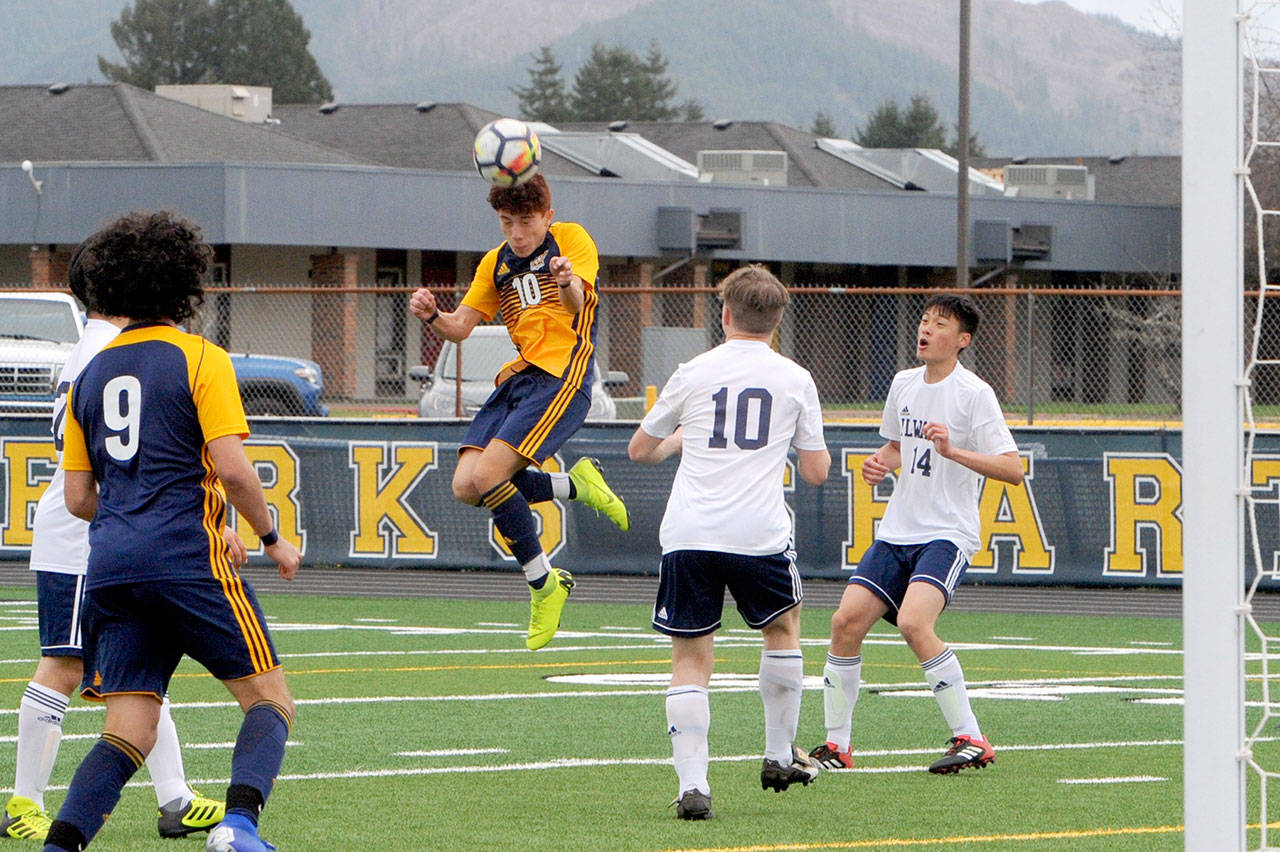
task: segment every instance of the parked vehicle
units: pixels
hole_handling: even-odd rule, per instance
[[[71,350],[81,337],[85,320],[76,301],[70,295],[57,293],[0,293],[0,413],[51,413],[58,378]],[[297,358],[233,353],[231,356],[247,415],[325,416],[329,410],[321,401],[323,386],[321,368],[314,362]]]
[[[494,390],[494,378],[504,364],[518,357],[516,350],[504,326],[498,325],[477,326],[462,344],[461,417],[472,417]],[[419,417],[438,418],[459,416],[457,410],[458,344],[445,340],[433,368],[423,365],[410,368],[409,377],[422,383],[423,392],[419,402]],[[591,404],[586,420],[591,421],[617,420],[617,406],[606,388],[626,383],[630,379],[624,371],[602,373],[597,362],[593,362]]]

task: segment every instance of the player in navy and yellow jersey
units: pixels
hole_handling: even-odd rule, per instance
[[[496,389],[477,414],[463,440],[452,486],[456,498],[467,504],[484,506],[492,512],[495,526],[509,544],[531,587],[531,616],[526,646],[533,651],[544,646],[554,635],[573,581],[568,572],[551,566],[543,550],[529,504],[558,498],[576,499],[600,511],[625,530],[630,527],[625,505],[607,486],[595,459],[581,458],[565,475],[536,471],[582,424],[589,408],[596,332],[598,255],[592,238],[579,224],[554,222],[550,190],[541,174],[529,181],[517,187],[491,187],[488,201],[497,213],[505,241],[482,258],[463,303],[452,312],[440,312],[430,289],[418,289],[410,299],[410,310],[440,337],[460,343],[476,326],[500,313],[519,355],[495,376]]]
[[[224,529],[228,500],[261,537],[266,551],[287,579],[295,574],[301,558],[295,545],[277,535],[258,477],[242,448],[248,429],[229,356],[217,346],[177,328],[203,298],[202,282],[211,254],[193,224],[164,212],[129,214],[89,238],[82,261],[93,299],[102,312],[127,319],[126,328],[85,367],[70,393],[64,442],[65,500],[70,512],[91,522],[87,582],[84,696],[106,700],[105,732],[78,768],[65,801],[49,831],[45,850],[82,850],[94,836],[155,741],[160,700],[183,653],[191,656],[226,684],[245,712],[233,757],[226,818],[210,832],[207,849],[264,852],[271,847],[257,836],[257,818],[279,770],[295,709],[254,592],[236,573]]]

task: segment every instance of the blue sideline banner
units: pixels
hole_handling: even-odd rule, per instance
[[[261,477],[279,529],[303,550],[305,564],[396,568],[516,568],[485,511],[456,502],[450,484],[465,423],[411,420],[255,419],[247,450]],[[983,548],[974,558],[967,582],[1174,587],[1182,576],[1180,432],[1175,431],[1018,429],[1014,430],[1028,476],[1019,488],[988,480],[982,494]],[[583,454],[598,457],[611,484],[629,506],[632,530],[625,533],[580,504],[556,501],[535,506],[544,547],[556,565],[582,573],[656,573],[659,560],[658,529],[677,461],[644,468],[628,461],[626,447],[634,422],[585,426],[545,468],[564,470]],[[794,515],[799,566],[805,577],[846,577],[869,547],[892,488],[892,477],[873,490],[858,475],[863,459],[881,444],[874,426],[827,425],[826,437],[834,459],[830,478],[821,489],[803,484],[789,465],[784,485]],[[27,559],[34,507],[53,472],[55,457],[46,419],[6,418],[0,421],[0,488],[4,488],[0,524],[0,559]],[[1280,435],[1261,435],[1251,482],[1275,497],[1280,486]],[[1280,566],[1280,518],[1274,510],[1258,521],[1263,563],[1270,572]],[[260,543],[246,524],[237,531],[262,562]]]

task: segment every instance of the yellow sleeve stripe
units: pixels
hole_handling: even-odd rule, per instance
[[[201,482],[205,490],[205,507],[203,524],[210,543],[210,561],[214,576],[219,580],[248,649],[255,673],[263,673],[275,667],[266,635],[247,596],[242,581],[231,565],[222,530],[225,523],[225,501],[206,445],[202,450],[202,460],[207,474]]]

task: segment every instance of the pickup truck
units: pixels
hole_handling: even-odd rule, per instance
[[[75,300],[67,294],[44,292],[0,293],[0,413],[52,413],[57,380],[71,350],[79,340],[84,326],[84,318]],[[233,353],[232,358],[246,411],[250,415],[303,416],[325,416],[329,409],[321,402],[323,383],[320,367],[310,360],[284,357]]]

